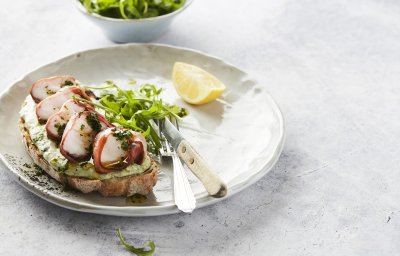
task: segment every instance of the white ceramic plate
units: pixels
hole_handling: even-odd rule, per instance
[[[130,44],[86,51],[74,54],[32,71],[10,87],[0,96],[0,126],[3,134],[0,143],[0,156],[6,166],[3,170],[10,173],[22,186],[46,200],[60,206],[78,211],[121,216],[151,216],[175,213],[179,212],[174,204],[171,183],[171,164],[161,163],[158,181],[152,193],[138,203],[122,197],[104,198],[96,194],[84,194],[66,190],[56,182],[44,175],[35,175],[35,169],[26,167],[33,162],[24,149],[17,124],[20,106],[29,92],[30,86],[37,79],[54,75],[71,74],[85,84],[100,84],[107,80],[112,80],[126,86],[129,79],[135,79],[140,83],[147,81],[165,88],[165,101],[189,108],[190,114],[181,128],[183,134],[216,171],[228,186],[228,196],[235,194],[258,180],[270,170],[277,160],[282,150],[284,135],[284,128],[282,115],[276,104],[267,92],[266,87],[258,82],[245,72],[221,60],[196,51],[163,45],[141,44]],[[191,63],[207,70],[224,82],[227,88],[221,99],[202,106],[191,106],[183,102],[175,93],[170,78],[173,65],[176,61]],[[197,200],[197,208],[223,200],[210,197],[201,184],[192,174],[188,173],[189,179]]]

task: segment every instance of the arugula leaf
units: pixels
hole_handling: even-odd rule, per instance
[[[115,112],[119,112],[120,110],[120,106],[119,104],[115,102],[114,95],[106,95],[105,97],[101,98],[100,103],[109,108],[115,111]]]
[[[164,15],[172,12],[180,8],[185,4],[185,0],[79,0],[89,13],[95,13],[103,16],[120,19],[138,19],[154,17]]]
[[[93,12],[92,1],[90,0],[81,0],[81,2],[86,9],[90,12]]]
[[[139,256],[152,256],[155,250],[155,244],[151,241],[146,242],[146,243],[144,248],[136,248],[133,246],[128,244],[124,239],[121,232],[120,228],[117,229],[117,234],[119,238],[121,243],[125,246],[126,249],[135,254]],[[149,250],[144,250],[147,248],[146,247],[151,249]]]
[[[145,136],[148,143],[148,148],[150,152],[158,155],[161,147],[161,139],[158,133],[152,125],[151,126],[150,120],[164,120],[166,117],[180,119],[188,115],[188,111],[184,108],[166,103],[165,104],[159,96],[162,92],[162,89],[150,84],[142,85],[137,91],[131,90],[124,90],[120,88],[115,84],[110,81],[106,81],[106,86],[98,87],[84,86],[89,89],[98,90],[115,89],[117,93],[112,93],[105,91],[97,102],[76,98],[76,99],[90,104],[96,108],[101,109],[105,112],[105,116],[110,122],[115,123],[123,127],[137,131],[141,133]]]

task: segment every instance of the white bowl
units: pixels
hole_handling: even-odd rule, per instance
[[[147,42],[156,39],[166,32],[173,19],[190,5],[193,0],[186,0],[185,4],[182,7],[171,13],[160,16],[150,18],[138,19],[119,19],[106,17],[93,13],[89,13],[81,3],[77,0],[75,2],[78,9],[90,20],[102,29],[107,37],[111,40],[117,43],[138,42]]]

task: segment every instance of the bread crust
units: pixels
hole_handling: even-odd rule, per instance
[[[33,143],[28,130],[25,125],[25,120],[21,117],[19,120],[19,127],[23,136],[23,141],[27,151],[35,163],[43,169],[50,176],[62,184],[67,185],[75,189],[84,193],[88,193],[97,191],[102,195],[107,197],[114,196],[131,196],[135,194],[140,194],[145,195],[151,192],[153,187],[157,181],[157,176],[158,168],[154,160],[151,158],[151,167],[145,172],[141,174],[122,177],[117,177],[109,179],[103,180],[89,179],[80,177],[68,176],[58,172],[43,158],[41,153]]]

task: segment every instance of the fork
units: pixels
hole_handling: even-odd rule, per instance
[[[171,157],[173,161],[173,176],[174,196],[174,200],[179,210],[183,212],[190,213],[195,209],[196,205],[196,200],[192,191],[182,163],[180,159],[176,153],[174,149],[162,134],[162,123],[158,122],[160,137],[164,138],[164,143],[162,143],[162,147],[160,150],[161,156]],[[172,123],[179,129],[179,125],[176,119],[171,119]]]

